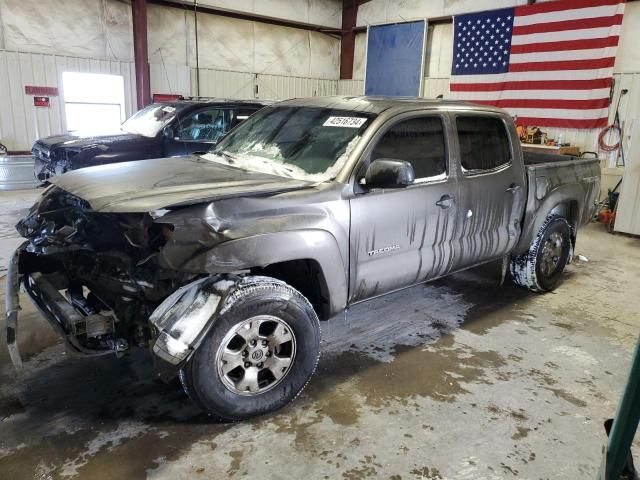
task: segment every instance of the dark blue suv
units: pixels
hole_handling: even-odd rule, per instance
[[[145,159],[178,156],[199,152],[206,152],[231,129],[268,103],[257,100],[247,100],[205,99],[199,98],[169,102],[154,103],[137,112],[122,124],[120,132],[116,134],[93,136],[81,136],[69,134],[46,137],[35,142],[32,151],[35,159],[34,170],[35,177],[44,183],[52,176],[59,175],[68,171],[91,166]]]

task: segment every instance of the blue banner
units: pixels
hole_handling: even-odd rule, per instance
[[[365,95],[406,96],[419,96],[423,72],[425,21],[412,22],[386,25],[370,26],[368,31],[365,85]]]

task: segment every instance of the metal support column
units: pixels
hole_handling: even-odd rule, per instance
[[[134,57],[136,80],[136,87],[137,109],[142,108],[150,103],[150,78],[148,58],[147,23],[147,0],[132,0],[133,39],[134,43]]]

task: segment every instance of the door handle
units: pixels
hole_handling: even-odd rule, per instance
[[[512,184],[505,190],[513,194],[517,192],[521,187],[520,185],[513,183],[515,184]]]
[[[453,204],[454,200],[453,198],[448,195],[443,195],[436,203],[436,205],[442,208],[448,208]]]

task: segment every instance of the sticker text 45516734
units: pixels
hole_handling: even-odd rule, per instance
[[[354,128],[359,128],[366,122],[367,118],[355,117],[347,117],[335,116],[331,116],[324,122],[323,126],[339,127]]]

